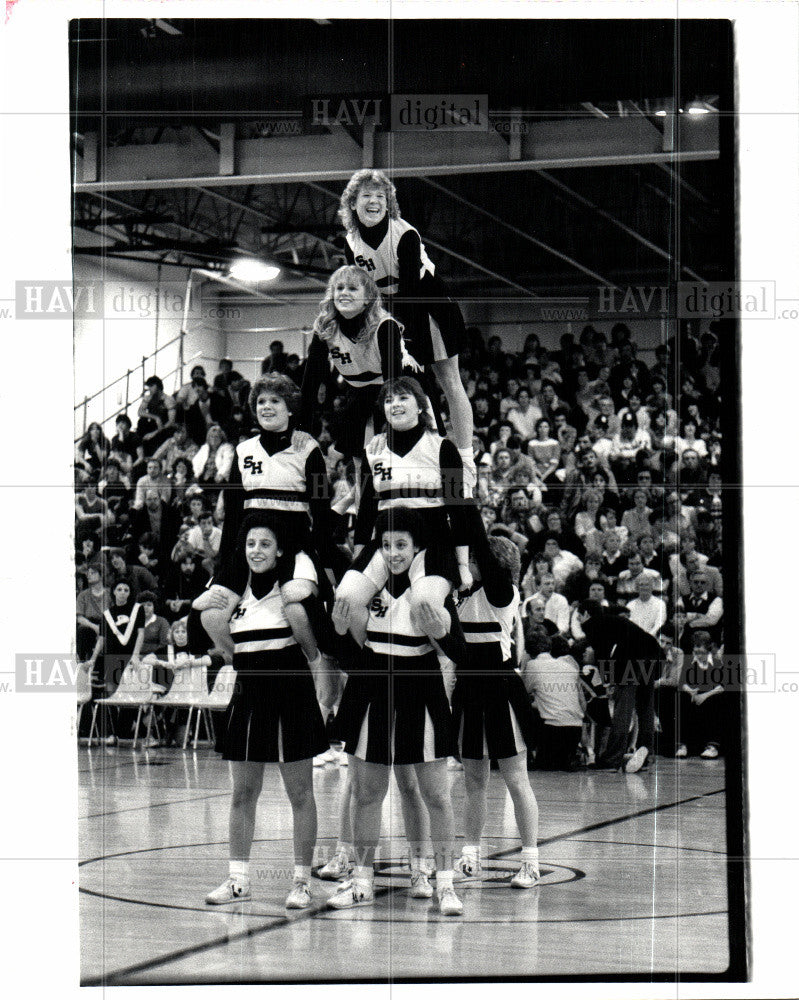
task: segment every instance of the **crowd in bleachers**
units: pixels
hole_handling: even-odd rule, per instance
[[[714,683],[723,642],[721,412],[718,333],[687,324],[643,361],[631,330],[619,322],[606,331],[587,325],[576,338],[567,333],[547,348],[531,333],[518,353],[505,350],[501,339],[470,327],[460,356],[461,376],[473,408],[477,499],[488,532],[509,537],[521,552],[523,675],[542,722],[538,766],[572,766],[600,751],[587,734],[586,721],[598,742],[609,724],[607,681],[582,627],[579,602],[590,599],[612,607],[658,639],[664,651],[666,669],[643,680],[657,689],[661,754],[714,758],[724,749],[723,684]],[[217,569],[223,514],[222,492],[233,462],[235,444],[256,432],[247,403],[250,383],[224,358],[211,384],[202,365],[193,367],[190,379],[172,398],[156,375],[149,379],[134,421],[120,413],[111,440],[93,423],[76,447],[77,654],[82,661],[95,659],[103,613],[114,601],[117,584],[129,584],[131,600],[142,605],[149,652],[159,653]],[[354,466],[332,446],[343,410],[342,385],[332,372],[320,387],[312,432],[326,456],[340,546],[351,547],[356,494]],[[275,341],[261,371],[284,373],[301,383],[303,363]]]

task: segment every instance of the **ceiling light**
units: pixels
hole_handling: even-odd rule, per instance
[[[236,280],[248,283],[258,283],[272,281],[276,279],[280,273],[280,268],[255,258],[242,258],[233,262],[230,267],[229,276]]]

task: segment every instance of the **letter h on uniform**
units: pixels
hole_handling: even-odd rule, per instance
[[[373,468],[373,473],[375,476],[380,475],[382,483],[383,482],[392,480],[392,468],[389,466],[384,466],[382,462],[378,461]]]
[[[244,460],[243,467],[246,470],[251,470],[254,475],[261,475],[263,471],[262,467],[263,463],[259,460],[257,463],[252,456],[246,456]]]

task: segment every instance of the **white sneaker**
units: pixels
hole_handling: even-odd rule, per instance
[[[433,897],[433,888],[430,883],[428,875],[421,871],[412,872],[411,877],[411,887],[410,894],[412,898],[419,899],[429,899]]]
[[[328,898],[327,905],[335,909],[342,909],[371,904],[374,900],[374,892],[372,883],[353,880],[343,883],[336,893]]]
[[[648,755],[648,749],[645,747],[641,747],[632,754],[632,755],[627,761],[624,766],[625,773],[635,773],[641,770],[645,763]]]
[[[714,759],[718,758],[719,754],[718,747],[714,744],[708,744],[699,756],[703,759]]]
[[[463,855],[455,862],[454,869],[454,881],[461,883],[475,883],[481,881],[482,877],[482,867],[479,859],[470,855]]]
[[[313,757],[313,767],[324,767],[328,761],[327,752]]]
[[[286,909],[302,909],[307,908],[310,904],[312,899],[309,886],[307,882],[297,880],[294,884],[286,900],[285,905]]]
[[[438,892],[438,903],[440,913],[444,916],[458,916],[463,914],[463,904],[456,894],[453,888],[448,887]]]
[[[212,905],[220,905],[250,899],[251,895],[249,879],[229,876],[227,880],[215,890],[206,895],[205,902]]]
[[[527,861],[523,861],[520,868],[513,876],[510,883],[513,888],[524,889],[532,888],[540,879],[540,872],[537,865],[533,862]]]
[[[337,852],[330,860],[316,872],[316,876],[323,880],[330,880],[337,881],[343,878],[351,878],[353,865],[346,853],[342,852]]]
[[[455,757],[449,757],[447,760],[447,769],[454,771],[463,771],[464,769],[462,762],[458,761]]]
[[[680,744],[675,753],[675,758],[682,759],[688,757],[688,752],[687,748],[685,744]]]

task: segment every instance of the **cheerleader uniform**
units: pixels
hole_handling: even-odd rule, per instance
[[[355,544],[365,546],[352,568],[362,571],[370,563],[378,547],[371,539],[378,512],[395,507],[412,508],[419,516],[422,528],[421,548],[429,547],[428,562],[434,557],[439,565],[437,574],[446,577],[457,587],[460,583],[454,547],[468,545],[469,539],[465,512],[467,505],[473,506],[473,500],[465,500],[462,462],[454,443],[419,424],[408,431],[395,431],[389,424],[385,434],[380,435],[366,454],[370,470],[363,483],[361,502],[355,527]]]
[[[329,375],[331,365],[347,385],[345,404],[334,428],[335,445],[345,456],[360,455],[365,444],[364,436],[371,418],[374,430],[383,426],[384,416],[375,409],[379,392],[385,382],[406,372],[418,374],[419,366],[406,350],[400,325],[390,316],[382,320],[372,336],[361,338],[366,311],[350,319],[338,315],[338,329],[328,342],[315,334],[310,346],[302,384],[302,405],[300,426],[311,433],[313,425],[313,416],[319,387]]]
[[[402,218],[390,219],[387,214],[380,223],[373,227],[365,226],[355,217],[356,230],[346,235],[345,255],[348,264],[357,266],[368,273],[389,303],[391,311],[405,327],[405,334],[411,353],[423,365],[458,355],[465,338],[465,325],[459,306],[451,299],[443,282],[435,275],[435,266],[430,260],[417,230]]]
[[[468,591],[457,594],[458,614],[466,638],[467,654],[463,670],[459,672],[453,694],[452,710],[462,758],[480,760],[487,757],[496,759],[512,757],[534,745],[536,726],[535,716],[521,677],[513,668],[511,656],[511,635],[519,604],[519,592],[513,583],[509,571],[501,565],[491,551],[481,518],[474,518],[472,551],[482,579]]]
[[[235,692],[227,708],[215,748],[227,760],[261,762],[290,762],[309,759],[328,750],[329,745],[310,669],[284,614],[278,569],[251,575],[243,596],[229,625],[234,646],[233,665],[237,673]],[[293,577],[316,581],[316,573],[310,560],[303,552],[294,559]]]
[[[258,435],[238,444],[228,483],[224,490],[224,522],[219,554],[222,571],[215,581],[241,595],[242,567],[230,567],[240,526],[247,513],[256,510],[267,510],[283,521],[297,547],[305,550],[318,566],[332,569],[337,578],[343,573],[346,561],[335,545],[330,503],[331,490],[323,457],[317,443],[312,440],[296,450],[292,444],[292,424],[283,432],[263,431]],[[327,587],[327,576],[317,573],[321,586]]]
[[[422,763],[453,756],[455,746],[452,719],[437,654],[430,640],[413,625],[410,616],[410,581],[408,572],[390,576],[371,603],[365,644],[349,675],[333,726],[333,738],[344,742],[346,752],[365,761],[389,766]],[[437,641],[446,655],[456,662],[462,662],[465,649],[454,634]],[[449,598],[446,605],[454,619],[454,606]]]

